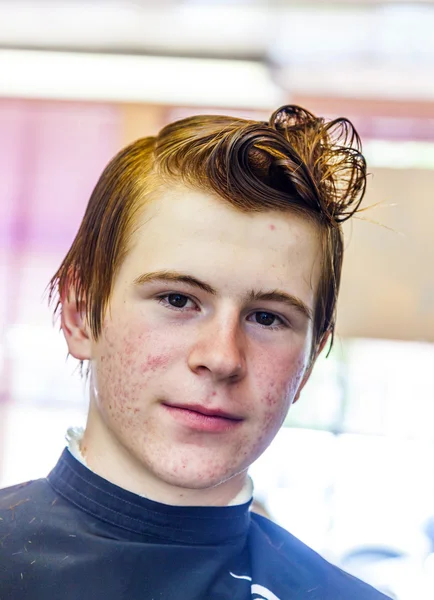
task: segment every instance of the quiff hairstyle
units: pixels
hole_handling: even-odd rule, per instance
[[[78,309],[83,306],[93,336],[96,340],[101,333],[103,320],[110,298],[114,280],[121,264],[128,251],[129,241],[141,210],[160,188],[180,183],[195,189],[211,193],[241,212],[286,211],[295,213],[317,224],[322,246],[322,266],[314,310],[313,357],[326,334],[334,332],[337,300],[340,283],[343,257],[343,239],[342,224],[358,210],[366,189],[366,163],[361,151],[360,138],[350,121],[344,118],[327,121],[296,105],[286,105],[275,111],[267,122],[222,116],[196,116],[174,122],[164,127],[157,136],[139,139],[119,152],[105,168],[93,191],[78,232],[68,253],[49,284],[49,300],[56,298],[55,314],[61,309],[62,299],[73,290]]]

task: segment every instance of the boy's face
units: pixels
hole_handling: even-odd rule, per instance
[[[147,207],[140,226],[133,236],[130,250],[117,276],[100,338],[90,343],[93,401],[100,419],[116,446],[155,479],[183,488],[206,489],[228,481],[236,475],[243,480],[245,470],[268,446],[281,426],[291,405],[307,379],[313,327],[311,318],[320,271],[320,249],[317,229],[307,221],[293,214],[276,212],[242,214],[211,195],[174,186]]]

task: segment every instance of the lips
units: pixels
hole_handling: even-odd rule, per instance
[[[164,410],[170,417],[172,422],[176,424],[177,431],[184,435],[190,437],[192,433],[207,434],[214,435],[218,434],[225,435],[231,435],[231,432],[236,432],[242,425],[244,419],[232,413],[219,408],[211,408],[200,405],[186,404],[169,404],[165,403],[162,405]]]
[[[201,405],[189,404],[179,404],[165,403],[165,405],[171,408],[181,409],[191,411],[205,416],[212,417],[216,417],[230,420],[234,421],[238,421],[242,420],[242,418],[232,413],[223,410],[218,408],[208,408]]]

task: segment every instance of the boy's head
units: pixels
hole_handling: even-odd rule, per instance
[[[356,212],[365,191],[366,170],[358,135],[344,118],[327,123],[297,106],[285,106],[274,113],[268,123],[216,116],[198,116],[168,125],[156,137],[140,139],[119,153],[105,169],[92,195],[75,241],[51,283],[51,294],[58,292],[64,332],[71,355],[90,362],[91,408],[84,442],[90,457],[98,455],[105,475],[138,492],[139,473],[146,474],[147,486],[158,485],[180,488],[235,491],[246,469],[269,444],[307,379],[316,357],[334,328],[343,254],[342,222]],[[113,457],[124,467],[114,476]],[[136,474],[125,483],[127,469]]]

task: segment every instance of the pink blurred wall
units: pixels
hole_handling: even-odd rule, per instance
[[[19,323],[34,324],[45,318],[49,311],[42,298],[45,287],[71,243],[76,232],[91,192],[104,166],[120,147],[122,115],[119,106],[106,104],[13,100],[0,100],[0,369],[4,357],[0,383],[0,401],[8,399],[10,374],[6,332],[11,325]]]

